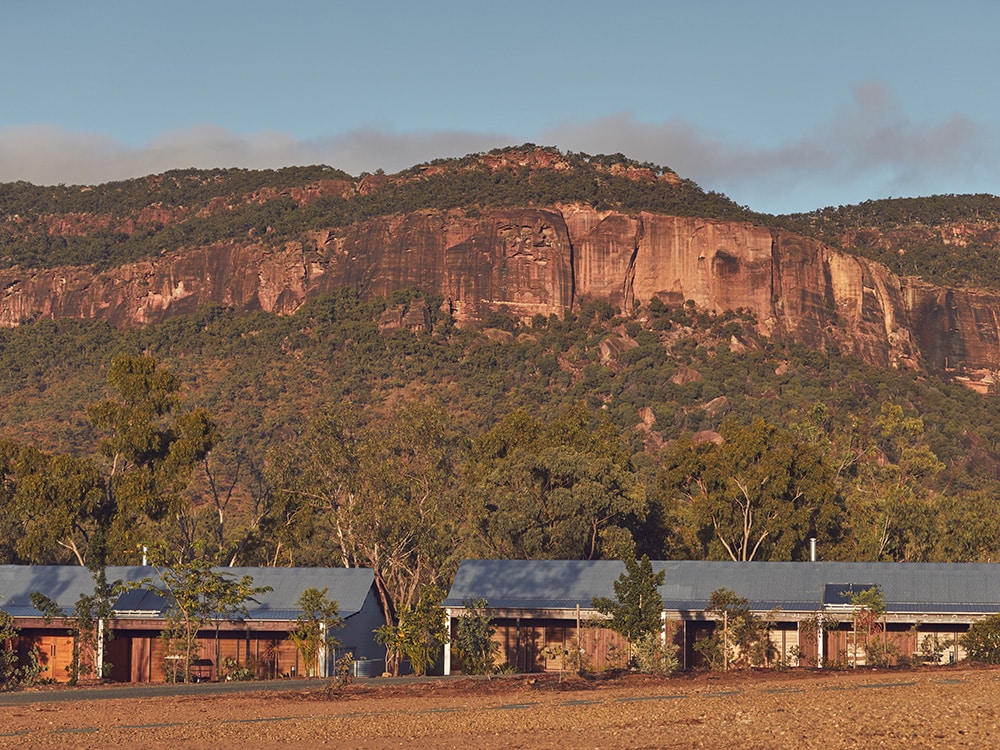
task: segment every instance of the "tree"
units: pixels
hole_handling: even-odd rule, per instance
[[[164,596],[167,602],[166,626],[160,635],[166,646],[166,656],[174,666],[167,669],[167,681],[191,681],[191,669],[197,654],[199,631],[208,623],[214,624],[216,652],[215,672],[218,676],[219,646],[219,633],[222,623],[237,620],[247,615],[246,603],[253,601],[255,596],[269,591],[270,587],[254,587],[252,576],[243,576],[239,580],[226,573],[214,570],[208,562],[195,560],[187,563],[179,563],[169,568],[159,569],[159,584],[148,580],[145,585],[149,590]]]
[[[879,620],[884,617],[886,611],[883,594],[875,586],[858,591],[851,590],[840,593],[850,598],[852,609],[852,636],[853,640],[852,657],[852,666],[857,667],[859,646],[866,654],[866,662],[878,666],[887,666],[892,655],[884,638],[880,644],[876,636],[885,632],[884,624]]]
[[[610,617],[607,626],[624,637],[629,645],[629,661],[632,657],[632,647],[646,634],[659,634],[661,630],[663,602],[658,590],[665,580],[665,571],[653,572],[649,558],[645,554],[638,560],[632,555],[627,555],[624,560],[626,570],[614,583],[615,598],[598,597],[593,599],[592,604],[597,611]]]
[[[722,621],[722,634],[716,633],[696,644],[696,648],[706,655],[712,663],[720,660],[724,670],[728,670],[732,664],[740,663],[750,666],[767,666],[773,651],[769,635],[769,624],[751,611],[748,600],[730,589],[720,588],[712,592],[706,611]]]
[[[326,522],[331,544],[345,567],[370,567],[374,574],[376,591],[388,620],[394,621],[402,607],[414,609],[421,591],[444,580],[458,566],[458,517],[455,487],[455,468],[463,443],[440,404],[410,403],[401,408],[390,421],[366,428],[355,423],[352,416],[341,410],[324,413],[310,423],[300,440],[281,454],[274,480],[279,492],[292,503],[308,502],[317,520]]]
[[[816,445],[796,438],[792,432],[757,419],[745,426],[728,420],[720,429],[723,442],[693,443],[689,437],[668,449],[659,479],[660,497],[668,517],[675,521],[675,545],[683,554],[696,559],[729,559],[735,561],[805,559],[809,537],[819,534],[828,539],[838,539],[844,522],[843,503],[822,452]]]
[[[542,423],[521,409],[511,413],[474,442],[467,480],[473,491],[468,514],[478,553],[504,559],[596,559],[608,554],[616,554],[633,543],[631,529],[646,516],[646,496],[619,432],[606,416],[592,414],[580,403],[561,411],[551,423]]]
[[[339,617],[338,603],[327,598],[327,589],[310,588],[303,591],[296,603],[301,611],[296,621],[296,628],[289,636],[297,648],[308,676],[325,676],[326,668],[327,650],[331,645],[335,646],[340,643],[331,634],[332,630],[342,628],[345,622]]]
[[[487,613],[488,601],[480,598],[464,602],[465,611],[457,618],[453,646],[461,661],[462,669],[466,674],[475,674],[492,675],[495,669],[495,659],[501,645],[492,639],[496,631],[492,617]]]
[[[889,401],[881,405],[879,414],[872,423],[866,452],[868,460],[860,465],[847,497],[852,522],[846,550],[852,559],[894,561],[899,562],[926,561],[936,545],[934,520],[937,508],[944,504],[932,489],[933,480],[945,467],[925,441],[923,420],[919,417],[906,415],[902,407]]]
[[[993,614],[971,624],[967,632],[960,637],[959,642],[965,650],[969,660],[992,664],[1000,664],[1000,614]]]
[[[387,624],[376,630],[375,636],[377,641],[387,648],[387,668],[394,676],[398,676],[402,657],[408,658],[415,674],[424,675],[434,664],[441,647],[450,640],[444,610],[440,607],[446,593],[438,586],[428,586],[422,592],[415,607],[402,607],[397,625]]]
[[[64,455],[49,456],[29,447],[21,452],[20,475],[16,479],[14,503],[21,519],[21,528],[15,546],[25,559],[35,562],[50,561],[55,550],[62,549],[69,552],[77,564],[86,566],[93,544],[101,539],[102,525],[107,521],[101,508],[104,496],[104,482],[94,461],[89,458]]]
[[[135,551],[146,520],[158,521],[176,513],[187,500],[183,495],[194,468],[210,451],[216,439],[214,423],[204,409],[177,412],[179,381],[170,371],[159,367],[153,357],[120,355],[113,358],[107,380],[115,395],[87,407],[87,413],[94,426],[104,434],[98,445],[99,452],[108,462],[103,497],[92,513],[98,532],[91,538],[91,547],[103,565],[110,556],[122,557]],[[191,550],[182,550],[179,558],[191,558]]]

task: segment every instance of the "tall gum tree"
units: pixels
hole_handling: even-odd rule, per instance
[[[594,415],[581,405],[573,405],[546,424],[522,410],[512,412],[474,442],[466,480],[470,487],[468,517],[476,548],[470,552],[502,558],[597,559],[633,546],[632,529],[647,515],[646,495],[616,428],[602,415]]]
[[[689,436],[676,442],[666,452],[659,479],[657,496],[670,522],[665,546],[674,553],[697,559],[730,559],[735,561],[804,559],[809,537],[818,534],[827,539],[839,539],[844,523],[843,502],[834,479],[834,474],[817,445],[801,440],[789,431],[758,419],[748,424],[725,422],[720,429],[723,441],[695,443]]]
[[[141,535],[153,533],[147,523],[179,517],[183,504],[191,502],[185,493],[193,469],[210,451],[215,441],[215,427],[208,413],[202,409],[178,411],[179,380],[170,371],[160,367],[152,357],[120,355],[114,358],[108,372],[108,384],[114,395],[87,407],[87,415],[103,436],[97,448],[105,460],[106,474],[103,499],[95,511],[103,547],[98,553],[103,558],[110,556],[125,561],[144,540]],[[192,550],[176,550],[176,557],[190,560]]]
[[[303,516],[311,516],[316,527],[312,535],[346,567],[369,567],[374,571],[376,592],[390,621],[401,608],[415,606],[424,587],[445,581],[457,566],[459,537],[455,527],[458,520],[455,473],[465,443],[440,404],[420,402],[403,405],[389,421],[361,426],[345,408],[319,414],[303,431],[301,437],[272,456],[272,480],[285,506],[298,506]],[[325,537],[318,529],[326,527]]]

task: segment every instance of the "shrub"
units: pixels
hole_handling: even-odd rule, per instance
[[[968,660],[981,662],[989,664],[1000,664],[1000,614],[994,614],[972,624],[967,632],[958,640],[966,651]]]
[[[658,634],[650,632],[641,636],[633,646],[633,658],[638,671],[651,674],[666,674],[676,671],[679,665],[677,655],[678,645],[669,642],[664,644]]]
[[[495,670],[495,659],[501,645],[492,639],[496,630],[492,618],[486,611],[488,603],[485,599],[475,599],[465,603],[466,611],[457,620],[455,637],[453,645],[462,663],[463,671],[469,674],[479,674],[492,675]]]
[[[19,633],[12,616],[0,610],[0,691],[9,690],[24,686],[34,684],[42,671],[38,661],[37,649],[33,648],[29,651],[27,664],[20,664],[16,645]]]

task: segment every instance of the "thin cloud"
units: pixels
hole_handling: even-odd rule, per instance
[[[682,119],[653,123],[639,122],[628,112],[580,124],[567,124],[532,136],[454,131],[403,134],[369,127],[322,139],[302,140],[275,131],[241,135],[210,125],[167,133],[143,146],[131,147],[101,135],[69,131],[49,126],[25,126],[0,130],[0,182],[23,180],[39,184],[94,184],[188,167],[275,168],[292,165],[325,164],[356,174],[381,168],[391,172],[437,158],[459,156],[528,140],[589,153],[623,153],[632,158],[664,165],[708,189],[718,190],[758,210],[777,212],[801,210],[889,195],[918,195],[939,192],[1000,192],[993,181],[998,165],[996,146],[981,126],[957,115],[932,124],[908,119],[884,85],[869,83],[857,87],[851,101],[829,122],[773,148],[756,148],[723,139]]]
[[[340,136],[317,140],[298,140],[286,134],[270,132],[242,135],[209,125],[167,133],[144,146],[133,148],[98,134],[79,133],[49,126],[25,126],[0,130],[0,182],[26,181],[38,184],[96,184],[184,168],[238,167],[260,169],[297,165],[328,164],[353,174],[380,169],[395,171],[435,158],[456,156],[491,149],[510,141],[506,136],[491,134],[444,132],[425,134],[398,134],[372,129],[356,130]]]
[[[544,134],[542,142],[557,142],[567,148],[595,153],[622,152],[640,160],[663,164],[706,187],[735,195],[753,195],[758,202],[776,203],[806,189],[812,194],[841,195],[855,193],[863,186],[880,194],[915,194],[950,191],[944,184],[960,183],[975,184],[996,172],[997,154],[984,129],[962,116],[953,116],[940,123],[923,123],[908,119],[883,85],[871,83],[856,87],[852,101],[834,119],[811,132],[772,148],[754,148],[724,141],[680,119],[657,124],[637,122],[629,112],[584,124],[558,127]]]

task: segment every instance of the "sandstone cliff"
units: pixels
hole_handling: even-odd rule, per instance
[[[886,367],[925,367],[985,388],[1000,369],[1000,297],[979,292],[938,288],[910,278],[899,278],[877,263],[838,251],[816,240],[755,225],[639,212],[632,215],[577,204],[552,207],[493,210],[471,215],[462,210],[427,210],[358,222],[347,227],[311,232],[309,243],[291,242],[277,249],[253,239],[168,253],[158,258],[99,272],[86,268],[0,271],[0,324],[10,326],[41,317],[99,318],[117,326],[150,324],[213,302],[235,309],[290,313],[313,296],[347,285],[366,295],[383,295],[412,286],[440,296],[460,323],[475,323],[498,311],[529,319],[535,315],[561,315],[585,298],[604,300],[629,312],[655,296],[672,305],[691,300],[700,308],[715,311],[742,308],[753,313],[763,334],[824,349],[834,348]]]

